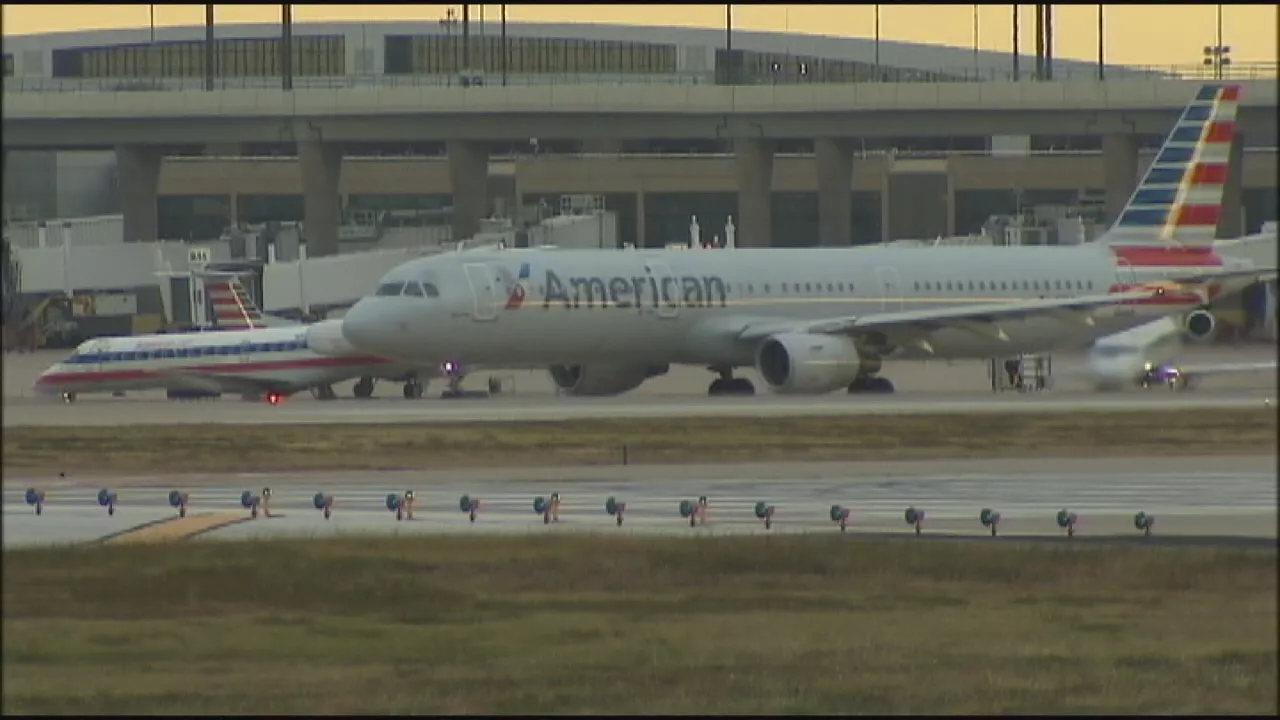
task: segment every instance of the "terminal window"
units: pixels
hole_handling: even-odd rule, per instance
[[[206,45],[201,41],[180,42],[53,50],[53,77],[110,78],[171,77],[201,77],[205,75]],[[279,75],[282,41],[278,38],[255,38],[251,39],[220,39],[215,42],[213,55],[214,77],[265,77]],[[345,38],[339,35],[327,36],[294,36],[291,46],[292,66],[295,77],[345,75]]]
[[[510,74],[675,73],[677,53],[674,45],[560,38],[508,38],[504,47],[501,38],[490,36],[472,36],[465,47],[460,36],[452,35],[393,36],[386,38],[384,69],[389,74],[455,74],[465,69],[490,74],[501,73],[504,67]]]
[[[3,55],[4,73],[4,77],[12,77],[15,73],[15,65],[14,56],[8,52]]]

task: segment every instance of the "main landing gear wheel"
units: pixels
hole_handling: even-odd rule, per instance
[[[403,389],[403,395],[405,399],[420,399],[423,395],[424,391],[424,387],[422,383],[415,381],[405,382]]]
[[[735,378],[729,371],[720,371],[720,377],[711,383],[708,390],[709,396],[751,396],[755,394],[754,384],[746,378]]]
[[[848,394],[855,394],[872,393],[881,394],[892,394],[895,390],[894,385],[886,378],[875,376],[864,376],[854,380],[848,387]]]
[[[372,397],[374,388],[374,380],[370,377],[361,377],[354,386],[353,393],[356,398],[363,399],[367,399]]]
[[[331,385],[322,385],[311,388],[311,393],[314,398],[318,400],[336,400],[336,393]]]

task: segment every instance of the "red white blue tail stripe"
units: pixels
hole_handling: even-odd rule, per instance
[[[244,330],[265,327],[261,314],[243,286],[237,279],[217,277],[208,280],[205,285],[207,297],[211,306],[214,323],[219,329],[236,330]]]
[[[1232,139],[1235,133],[1240,87],[1232,85],[1204,85],[1185,110],[1116,222],[1100,240],[1109,245],[1205,245],[1214,241],[1221,212]]]

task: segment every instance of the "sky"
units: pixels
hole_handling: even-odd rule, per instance
[[[1232,61],[1276,63],[1278,15],[1275,4],[1188,5],[1155,3],[1105,6],[1105,56],[1107,63],[1147,66],[1193,65],[1202,62],[1204,46],[1216,44],[1217,12],[1221,7],[1224,44],[1231,46]],[[723,28],[725,18],[724,5],[544,5],[507,5],[508,22],[570,22]],[[874,10],[872,5],[745,5],[734,8],[734,28],[743,29],[874,38]],[[150,14],[148,5],[64,5],[6,4],[2,7],[4,36],[93,29],[148,27]],[[881,39],[973,48],[974,5],[892,5],[879,6]],[[294,22],[419,20],[430,21],[442,19],[449,5],[297,5],[293,11]],[[1055,57],[1089,61],[1097,59],[1097,5],[1057,5],[1054,10]],[[978,47],[983,50],[1010,51],[1012,46],[1012,5],[979,5],[978,10]],[[228,5],[215,8],[217,24],[279,22],[279,5]],[[203,25],[203,5],[156,5],[155,26]],[[1021,5],[1022,53],[1034,54],[1034,6]],[[487,21],[497,22],[500,5],[472,5],[472,19],[477,22],[483,7]]]

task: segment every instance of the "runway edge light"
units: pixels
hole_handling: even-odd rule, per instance
[[[848,522],[851,517],[851,509],[843,507],[837,504],[831,506],[829,512],[829,516],[832,521],[838,523],[841,533],[846,531]]]
[[[468,513],[470,522],[474,524],[480,507],[480,500],[477,498],[473,498],[468,494],[463,494],[459,501],[459,508],[463,513]]]
[[[916,535],[920,535],[922,531],[922,525],[925,518],[925,511],[912,507],[908,507],[904,513],[905,522],[909,525],[913,526]]]
[[[1001,514],[989,508],[983,508],[980,513],[979,519],[984,526],[989,528],[991,537],[997,536],[997,528],[1001,519]]]
[[[626,502],[619,503],[614,496],[609,496],[605,503],[605,510],[608,515],[615,517],[617,526],[622,527],[624,515],[626,508]]]

